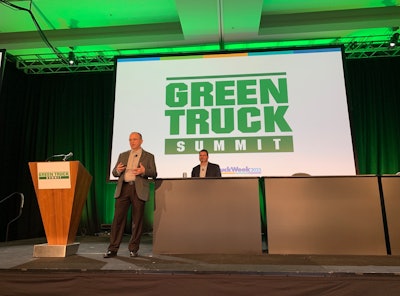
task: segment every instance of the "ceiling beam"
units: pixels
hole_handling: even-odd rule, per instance
[[[352,30],[360,30],[368,28],[378,28],[387,27],[389,29],[400,25],[400,6],[394,6],[392,7],[369,8],[363,9],[342,10],[302,13],[273,15],[263,14],[261,18],[259,34],[261,39],[267,36],[271,38],[294,38],[299,34],[303,38],[310,38],[335,37],[331,32],[344,32]]]
[[[179,22],[173,22],[171,23],[137,25],[119,26],[69,29],[51,30],[44,31],[45,36],[54,47],[72,47],[111,44],[130,44],[150,42],[165,42],[183,40],[182,30]],[[41,38],[38,31],[28,32],[4,33],[0,34],[0,48],[7,48],[7,50],[30,49],[44,48],[46,45]]]
[[[196,40],[200,40],[203,42],[218,42],[219,36],[219,27],[218,4],[219,0],[175,0],[176,6],[185,40],[195,41]]]
[[[263,0],[233,0],[227,1],[221,0],[223,9],[223,23],[224,41],[229,42],[234,41],[243,40],[243,38],[250,39],[258,36],[259,29],[262,12]]]

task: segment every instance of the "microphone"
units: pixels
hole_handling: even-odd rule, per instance
[[[71,152],[67,153],[69,154],[64,155],[63,161],[66,161],[67,160],[73,156],[73,153]]]

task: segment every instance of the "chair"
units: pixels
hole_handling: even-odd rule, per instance
[[[310,174],[302,172],[300,172],[292,174],[292,176],[296,177],[300,177],[311,176]]]

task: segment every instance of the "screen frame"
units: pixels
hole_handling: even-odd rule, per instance
[[[1,93],[2,88],[4,73],[5,69],[6,55],[6,50],[4,49],[0,49],[1,56],[0,57],[0,91]]]
[[[345,89],[344,89],[346,97],[347,113],[349,122],[351,141],[353,155],[355,174],[359,175],[358,157],[355,148],[355,142],[353,134],[353,130],[351,116],[351,111],[349,101],[349,92],[347,86],[348,82],[347,77],[345,53],[344,45],[325,45],[323,46],[308,46],[296,47],[274,48],[260,48],[252,49],[230,50],[205,51],[191,52],[180,52],[164,53],[160,54],[160,53],[125,55],[119,55],[114,57],[114,76],[113,74],[114,82],[113,86],[114,88],[114,98],[111,123],[111,129],[109,147],[107,178],[107,181],[112,183],[117,181],[117,179],[110,179],[112,169],[115,164],[111,163],[112,159],[112,151],[114,127],[115,106],[117,81],[117,70],[118,61],[122,59],[132,59],[155,58],[182,57],[189,56],[216,55],[238,54],[245,53],[270,52],[300,51],[332,49],[340,49],[341,53],[341,61],[343,69],[343,80]],[[129,150],[128,139],[129,134],[127,137],[127,150]],[[176,179],[175,177],[169,178],[163,178],[160,179]],[[262,175],[259,177],[266,177],[266,175]],[[250,176],[242,176],[245,178]],[[118,153],[124,152],[122,150]]]

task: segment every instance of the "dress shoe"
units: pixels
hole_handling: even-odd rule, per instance
[[[108,250],[104,255],[103,257],[105,258],[109,258],[114,257],[118,254],[117,253],[116,251],[112,251]]]
[[[130,257],[138,257],[138,253],[133,251],[130,252]]]

